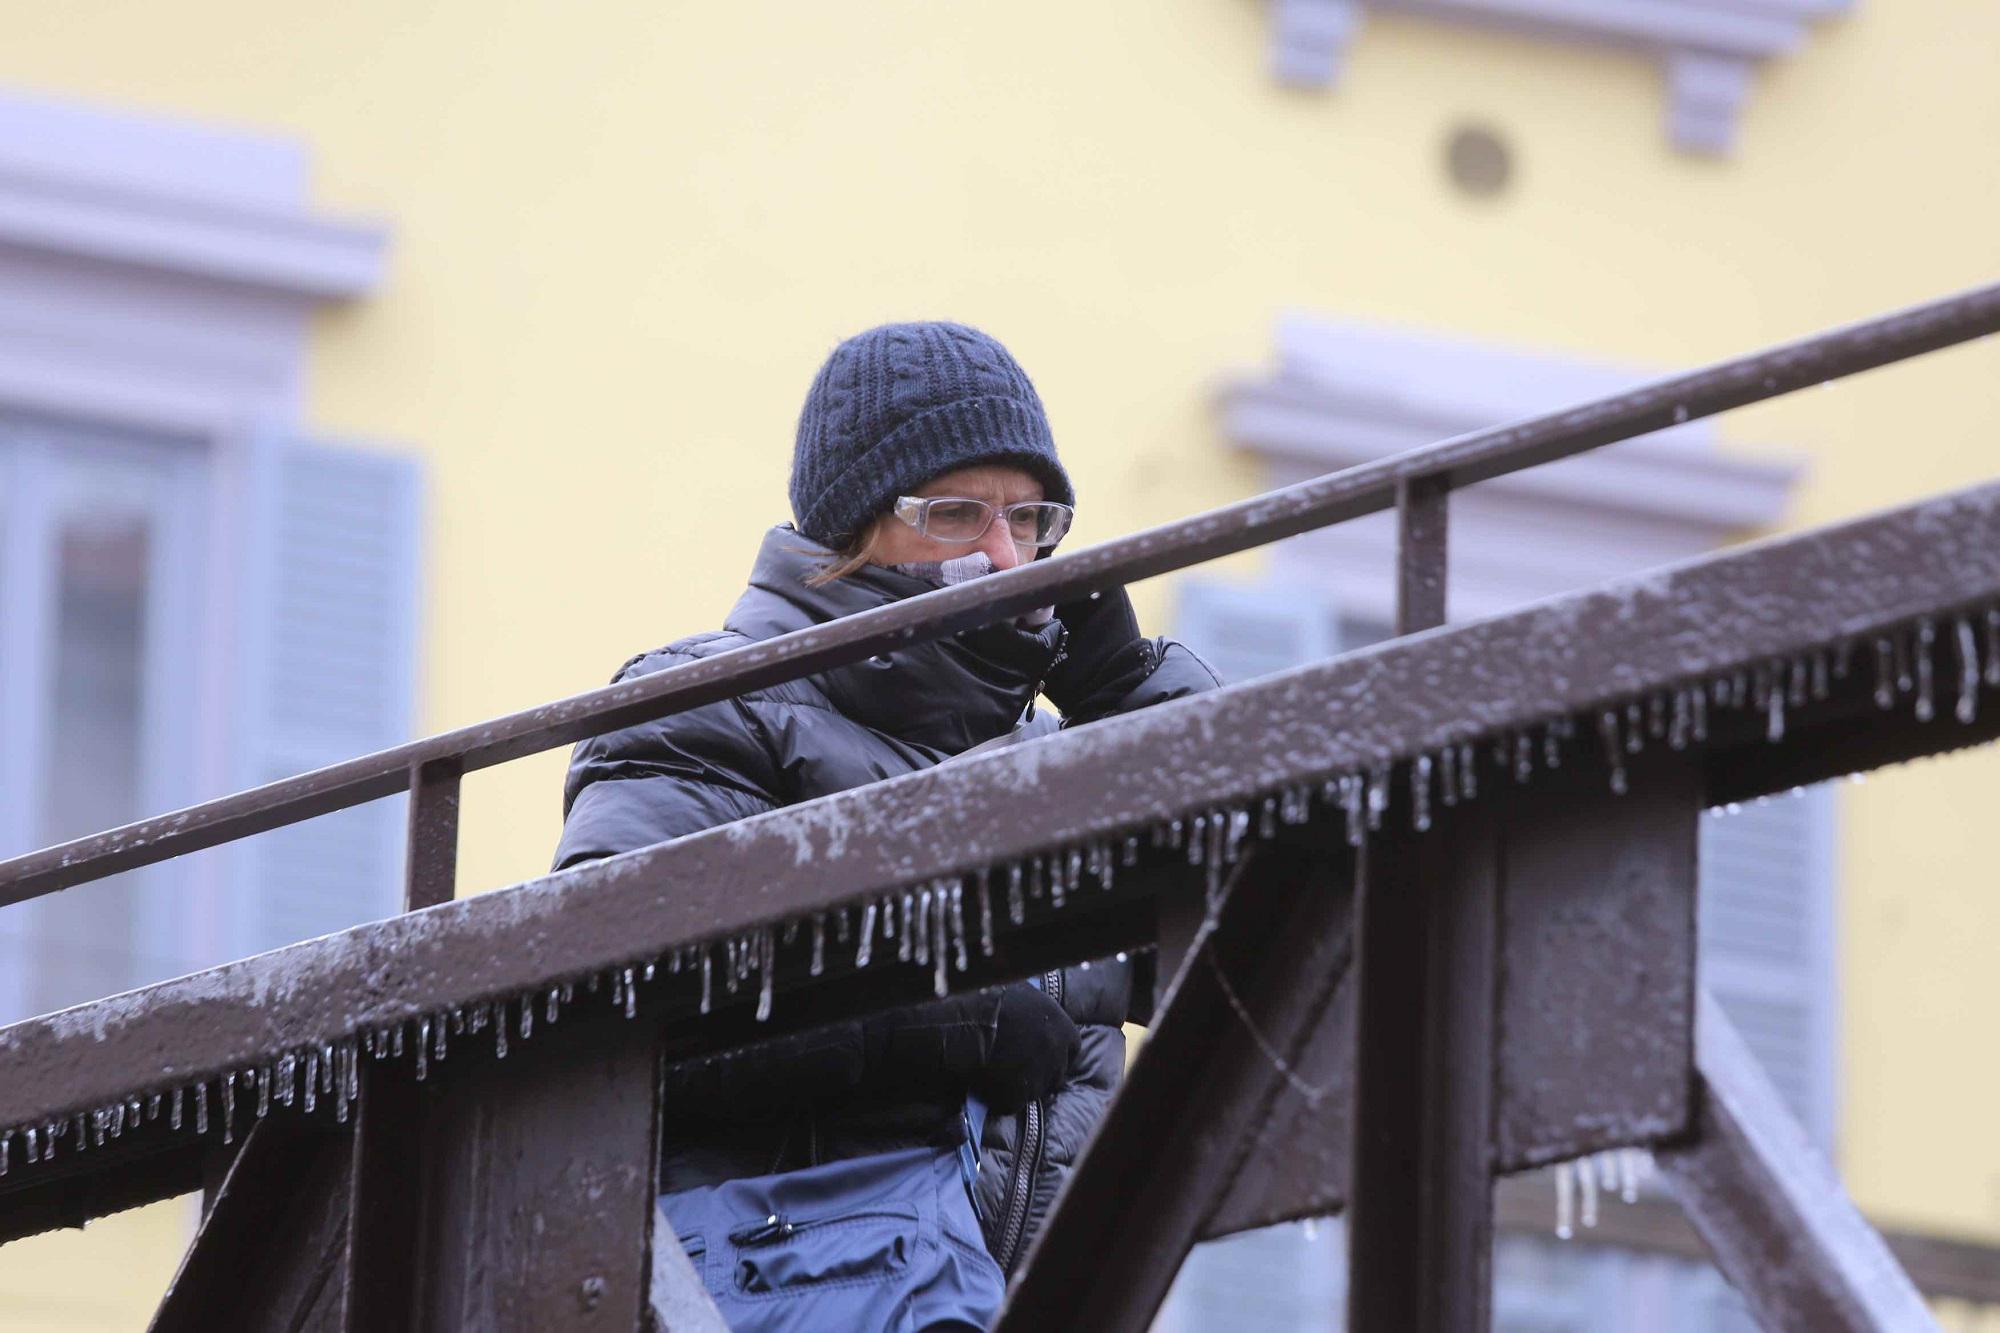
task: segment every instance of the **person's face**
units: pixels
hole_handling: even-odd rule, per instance
[[[891,514],[880,519],[882,527],[871,556],[872,563],[887,565],[950,560],[978,551],[986,552],[996,570],[1007,570],[1034,558],[1036,547],[1016,544],[1007,524],[996,519],[978,541],[969,543],[940,541],[926,536]],[[924,498],[945,497],[976,499],[998,507],[1044,499],[1042,484],[1028,472],[1012,466],[984,464],[948,472],[910,493]]]

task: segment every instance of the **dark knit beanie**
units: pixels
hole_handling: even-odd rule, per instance
[[[836,347],[815,377],[799,418],[789,494],[798,531],[833,550],[841,548],[896,500],[943,473],[979,463],[1017,465],[1041,481],[1047,499],[1074,504],[1074,489],[1057,456],[1043,406],[1028,376],[1000,343],[974,328],[947,322],[886,324],[849,338]]]

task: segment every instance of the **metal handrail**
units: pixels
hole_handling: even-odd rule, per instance
[[[1483,429],[1309,480],[1098,545],[509,715],[443,733],[0,862],[0,907],[417,787],[438,776],[448,783],[454,813],[457,775],[1024,613],[1391,508],[1402,494],[1445,492],[2000,331],[2000,282],[1866,320],[1517,422]]]

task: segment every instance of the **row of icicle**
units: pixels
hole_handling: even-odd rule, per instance
[[[717,974],[730,997],[757,983],[756,1019],[769,1020],[774,1004],[779,952],[809,933],[808,976],[823,975],[829,947],[851,952],[857,970],[893,948],[896,963],[929,968],[937,996],[949,994],[951,973],[970,971],[972,950],[991,958],[1000,919],[1020,928],[1030,910],[1059,911],[1086,886],[1110,891],[1118,869],[1138,865],[1143,846],[1205,868],[1211,907],[1217,903],[1244,843],[1311,820],[1316,809],[1342,826],[1350,846],[1362,847],[1391,810],[1395,761],[1386,757],[1360,769],[1275,791],[1250,804],[1205,810],[1117,838],[1099,839],[964,876],[947,876],[777,927],[765,927],[586,976],[581,983],[632,1018],[643,986],[656,987],[662,978],[698,974],[698,1013],[712,1012]],[[61,1146],[85,1152],[159,1119],[204,1136],[218,1123],[225,1143],[233,1142],[239,1118],[266,1116],[273,1104],[313,1112],[326,1099],[343,1123],[357,1094],[360,1061],[413,1058],[418,1080],[447,1055],[451,1038],[491,1032],[496,1057],[506,1058],[510,1038],[531,1039],[538,1011],[552,1025],[575,996],[576,981],[563,981],[518,996],[445,1010],[281,1055],[271,1063],[0,1132],[0,1176],[17,1160],[47,1162]],[[1714,710],[1752,710],[1772,743],[1784,739],[1789,715],[1829,696],[1833,682],[1848,679],[1859,656],[1873,668],[1873,701],[1886,711],[1907,697],[1919,722],[1936,718],[1938,622],[1926,617],[1904,630],[1735,671],[1600,710],[1592,720],[1614,793],[1627,791],[1626,761],[1652,740],[1679,751],[1706,742]],[[1483,742],[1461,741],[1416,755],[1405,764],[1411,829],[1431,829],[1436,808],[1479,799],[1483,747],[1497,776],[1527,784],[1540,769],[1557,770],[1581,731],[1577,718],[1563,716]],[[1953,618],[1944,637],[1957,670],[1953,717],[1967,725],[1977,718],[1979,686],[2000,687],[2000,608]]]

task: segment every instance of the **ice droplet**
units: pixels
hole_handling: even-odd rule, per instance
[[[1611,791],[1618,795],[1626,794],[1628,783],[1624,762],[1625,747],[1620,743],[1618,717],[1614,710],[1605,710],[1599,718],[1599,730],[1604,743],[1607,762],[1610,772],[1609,782]]]
[[[1420,754],[1411,766],[1412,827],[1416,832],[1427,832],[1432,825],[1430,795],[1433,762],[1429,754]]]
[[[1524,732],[1519,732],[1514,739],[1514,750],[1513,773],[1517,783],[1527,783],[1533,776],[1533,748],[1531,738]]]
[[[1642,752],[1644,741],[1641,708],[1637,701],[1627,704],[1626,719],[1625,750],[1629,753],[1636,754]]]
[[[822,975],[824,968],[825,920],[824,913],[815,914],[812,923],[811,952],[809,966],[809,975],[815,977]]]
[[[1302,1236],[1305,1242],[1309,1244],[1314,1243],[1318,1238],[1318,1219],[1313,1217],[1306,1217],[1302,1223]]]
[[[760,973],[759,997],[754,1019],[759,1022],[768,1021],[773,1010],[775,983],[775,937],[771,929],[765,928],[757,936],[758,958],[758,969]]]
[[[1893,707],[1895,674],[1892,659],[1892,647],[1889,638],[1879,637],[1874,640],[1875,682],[1873,696],[1878,708],[1886,710]]]
[[[1565,1240],[1571,1239],[1574,1233],[1575,1194],[1575,1173],[1572,1164],[1565,1162],[1555,1166],[1556,1212],[1555,1234],[1558,1239]]]
[[[1683,424],[1689,419],[1689,413],[1685,404],[1676,404],[1673,410],[1673,421],[1675,425]]]
[[[859,941],[855,961],[856,968],[866,968],[871,960],[873,939],[877,916],[877,909],[875,901],[871,900],[864,905],[861,919]]]
[[[1971,622],[1962,616],[1957,619],[1955,626],[1959,660],[1959,689],[1955,715],[1960,724],[1969,724],[1976,720],[1978,686],[1980,679],[1976,640]]]
[[[1919,622],[1916,637],[1916,699],[1914,709],[1916,720],[1927,723],[1934,717],[1934,656],[1935,626],[1928,617]]]
[[[1557,722],[1552,721],[1543,728],[1543,760],[1545,768],[1554,771],[1560,767],[1561,759],[1561,739]]]
[[[950,935],[953,946],[955,966],[962,973],[968,970],[969,962],[964,915],[962,881],[954,879],[949,882],[948,894]]]

